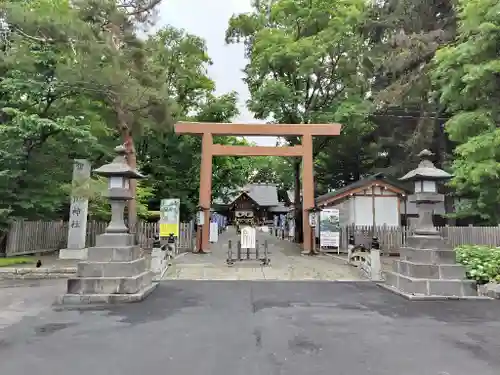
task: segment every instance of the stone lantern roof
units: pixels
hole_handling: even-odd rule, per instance
[[[135,169],[130,167],[126,159],[127,149],[122,145],[118,145],[114,150],[117,155],[111,163],[102,166],[94,170],[94,173],[101,176],[108,177],[114,176],[119,177],[124,177],[132,179],[142,179],[146,177],[140,173]]]
[[[430,158],[435,154],[430,151],[425,149],[418,154],[421,160],[417,168],[409,172],[398,180],[405,181],[411,181],[428,180],[437,181],[450,179],[452,175],[441,169],[435,167]]]

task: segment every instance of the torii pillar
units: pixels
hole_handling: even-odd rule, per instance
[[[200,177],[199,206],[204,210],[205,218],[204,223],[208,225],[210,216],[212,181],[212,157],[217,156],[282,156],[301,157],[303,162],[302,179],[303,197],[302,206],[303,216],[304,252],[310,252],[312,248],[312,234],[309,222],[309,210],[315,206],[314,195],[313,152],[313,136],[340,136],[341,124],[246,124],[224,123],[202,123],[180,122],[175,125],[175,134],[189,134],[202,135],[202,148]],[[301,145],[285,147],[277,146],[240,146],[213,144],[213,135],[240,136],[299,136],[303,139]],[[208,250],[209,242],[209,231],[205,229],[200,237],[198,227],[197,244],[197,249],[201,252]]]

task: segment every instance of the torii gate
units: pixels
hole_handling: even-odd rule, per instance
[[[211,203],[212,177],[212,157],[217,156],[285,156],[302,157],[303,165],[302,178],[303,198],[302,205],[303,217],[304,251],[310,252],[312,246],[310,239],[312,235],[309,223],[309,211],[315,206],[314,195],[313,154],[313,136],[336,136],[340,134],[341,124],[251,124],[178,122],[174,128],[176,134],[189,134],[202,135],[202,151],[200,177],[199,205],[205,213],[205,223],[209,223],[209,219]],[[213,144],[213,135],[250,136],[302,136],[302,145],[284,147],[278,146],[240,146]],[[199,229],[198,227],[197,248],[203,251],[209,248],[209,230],[203,230],[200,243]]]

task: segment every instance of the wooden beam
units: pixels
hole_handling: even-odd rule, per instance
[[[214,144],[212,147],[212,154],[215,156],[226,156],[230,155],[235,156],[299,156],[303,156],[303,147],[301,146],[280,147],[258,146],[242,146],[222,145]]]
[[[198,134],[211,133],[215,135],[253,136],[299,136],[307,134],[314,136],[335,136],[340,134],[341,128],[341,124],[247,124],[225,123],[208,123],[186,122],[177,122],[174,127],[175,133],[180,134]]]

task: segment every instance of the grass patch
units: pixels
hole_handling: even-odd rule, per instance
[[[16,265],[31,264],[33,264],[37,261],[33,258],[29,257],[9,257],[5,258],[0,258],[0,267],[8,267]]]

